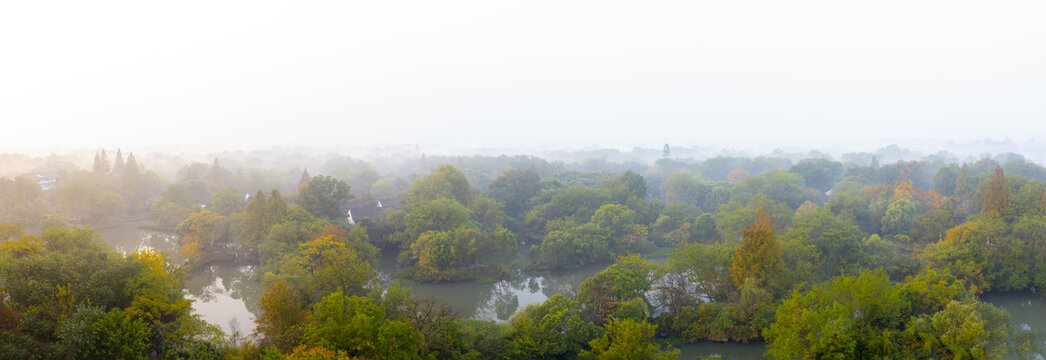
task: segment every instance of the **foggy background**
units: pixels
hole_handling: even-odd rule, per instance
[[[757,154],[780,149],[869,152],[892,143],[930,153],[940,150],[971,153],[1016,151],[1042,163],[1046,88],[1046,2],[890,1],[859,3],[830,1],[646,2],[583,1],[315,2],[67,2],[5,2],[0,5],[0,151],[48,154],[56,151],[127,147],[196,152],[298,146],[364,155],[394,149],[432,153],[464,151],[520,152],[553,149],[660,147],[663,143]]]

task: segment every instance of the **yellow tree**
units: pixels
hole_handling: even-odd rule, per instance
[[[266,288],[259,303],[263,313],[254,321],[258,325],[254,333],[262,335],[262,345],[273,345],[283,351],[288,351],[301,342],[307,313],[304,309],[304,300],[289,281],[281,279],[270,283]]]
[[[223,228],[222,223],[225,217],[216,214],[208,210],[204,209],[199,212],[192,215],[176,227],[177,233],[182,237],[181,241],[183,248],[179,251],[182,256],[194,260],[199,260],[202,255],[209,253],[213,245],[223,234]]]
[[[756,221],[749,228],[742,230],[742,244],[735,254],[731,268],[732,279],[739,288],[744,284],[746,279],[753,278],[759,286],[774,285],[772,280],[778,277],[783,269],[783,263],[779,246],[775,238],[774,231],[768,215],[761,206],[756,213]]]
[[[1004,173],[1001,167],[997,166],[994,171],[993,176],[985,193],[982,205],[981,213],[986,213],[990,211],[995,211],[1001,214],[1004,211],[1008,204],[1009,190]]]

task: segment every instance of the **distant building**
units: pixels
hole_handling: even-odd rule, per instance
[[[47,191],[51,190],[57,187],[57,182],[60,177],[58,174],[50,172],[42,172],[40,173],[30,173],[19,175],[19,177],[23,177],[37,182],[40,186],[42,190]]]
[[[340,210],[344,212],[350,224],[355,224],[364,219],[371,219],[379,217],[385,212],[389,210],[395,210],[400,208],[401,199],[379,199],[376,204],[371,206],[366,206],[357,200],[341,205]]]

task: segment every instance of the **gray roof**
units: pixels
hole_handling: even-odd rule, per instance
[[[376,218],[382,215],[386,211],[399,209],[400,205],[401,199],[397,198],[391,199],[383,199],[377,200],[381,203],[382,207],[372,206],[364,206],[360,201],[356,200],[350,202],[339,206],[340,210],[346,214],[351,211],[353,219],[356,221],[366,218]]]

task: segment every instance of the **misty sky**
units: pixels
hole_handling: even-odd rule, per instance
[[[1046,1],[682,1],[486,1],[340,1],[336,2],[126,1],[5,1],[0,6],[0,151],[28,147],[200,146],[255,147],[292,144],[311,145],[452,144],[466,146],[657,146],[661,144],[737,144],[767,142],[815,147],[821,142],[867,142],[873,139],[1043,138],[1046,120]]]

